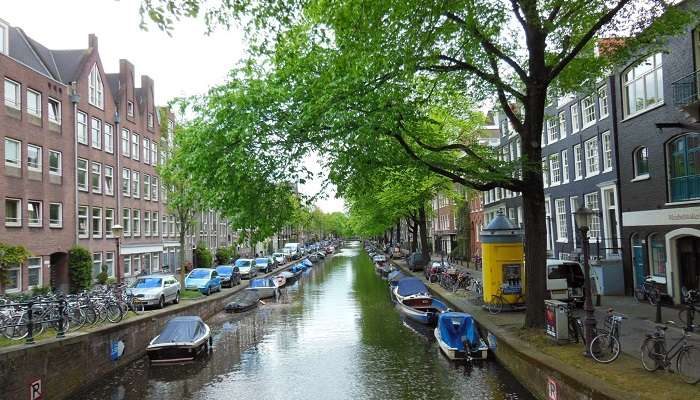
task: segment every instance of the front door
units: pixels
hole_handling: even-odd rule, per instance
[[[646,276],[649,275],[646,266],[646,252],[643,244],[636,234],[631,241],[632,247],[632,255],[634,272],[635,280],[636,287],[639,287],[644,281]]]
[[[679,259],[680,287],[690,289],[700,289],[700,265],[697,264],[700,263],[700,238],[691,236],[678,239],[677,244]]]

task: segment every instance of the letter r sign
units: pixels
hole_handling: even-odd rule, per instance
[[[43,399],[42,388],[42,384],[41,379],[38,378],[36,379],[30,383],[29,390],[29,400],[39,400]]]

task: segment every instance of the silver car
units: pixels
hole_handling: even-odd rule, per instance
[[[148,275],[137,277],[135,282],[126,291],[133,295],[146,305],[156,305],[160,308],[164,308],[165,304],[172,301],[175,304],[179,303],[181,287],[179,282],[173,275],[161,274]]]

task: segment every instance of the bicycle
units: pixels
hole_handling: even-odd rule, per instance
[[[578,317],[574,315],[574,307],[568,303],[566,306],[568,325],[569,340],[573,340],[576,344],[583,340],[585,347],[585,340],[584,329],[582,321]]]
[[[604,325],[600,333],[593,338],[589,346],[589,352],[594,360],[601,363],[610,363],[616,360],[619,356],[621,350],[621,346],[619,338],[622,320],[627,318],[621,314],[615,314],[612,309],[609,309]]]
[[[634,297],[637,302],[641,302],[645,300],[648,300],[650,304],[655,306],[660,299],[661,295],[660,291],[656,286],[651,276],[647,276],[641,286],[634,290]]]
[[[491,314],[499,314],[503,309],[503,305],[509,305],[511,311],[521,307],[526,302],[520,286],[511,286],[504,284],[499,289],[497,294],[492,295],[491,302],[486,305]],[[511,302],[504,297],[508,295],[516,295],[515,301]]]
[[[683,301],[686,307],[679,311],[678,316],[680,321],[687,326],[693,325],[694,321],[694,315],[696,310],[696,306],[700,301],[700,292],[696,289],[687,290],[685,287],[682,289]]]
[[[673,359],[676,358],[676,370],[681,376],[684,381],[689,384],[695,384],[700,382],[700,348],[688,343],[688,339],[690,330],[689,327],[684,327],[682,336],[667,351],[665,333],[669,326],[657,325],[653,334],[648,334],[641,347],[641,358],[642,366],[648,371],[653,372],[659,369],[669,369]],[[674,323],[672,320],[668,323]]]

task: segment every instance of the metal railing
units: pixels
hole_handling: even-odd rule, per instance
[[[696,71],[677,80],[671,84],[673,91],[673,100],[675,106],[685,106],[694,101],[698,100],[698,71]]]
[[[25,344],[35,344],[34,336],[35,324],[57,323],[57,329],[56,338],[63,338],[65,335],[66,309],[67,301],[62,296],[59,300],[39,301],[30,300],[26,302],[12,303],[4,304],[0,305],[0,316],[7,315],[13,316],[0,320],[0,329],[3,333],[10,329],[15,334],[17,328],[25,328],[27,332],[25,339]],[[57,307],[56,318],[35,318],[35,306],[42,306]],[[11,310],[8,314],[7,310]],[[21,336],[25,336],[23,332]]]

